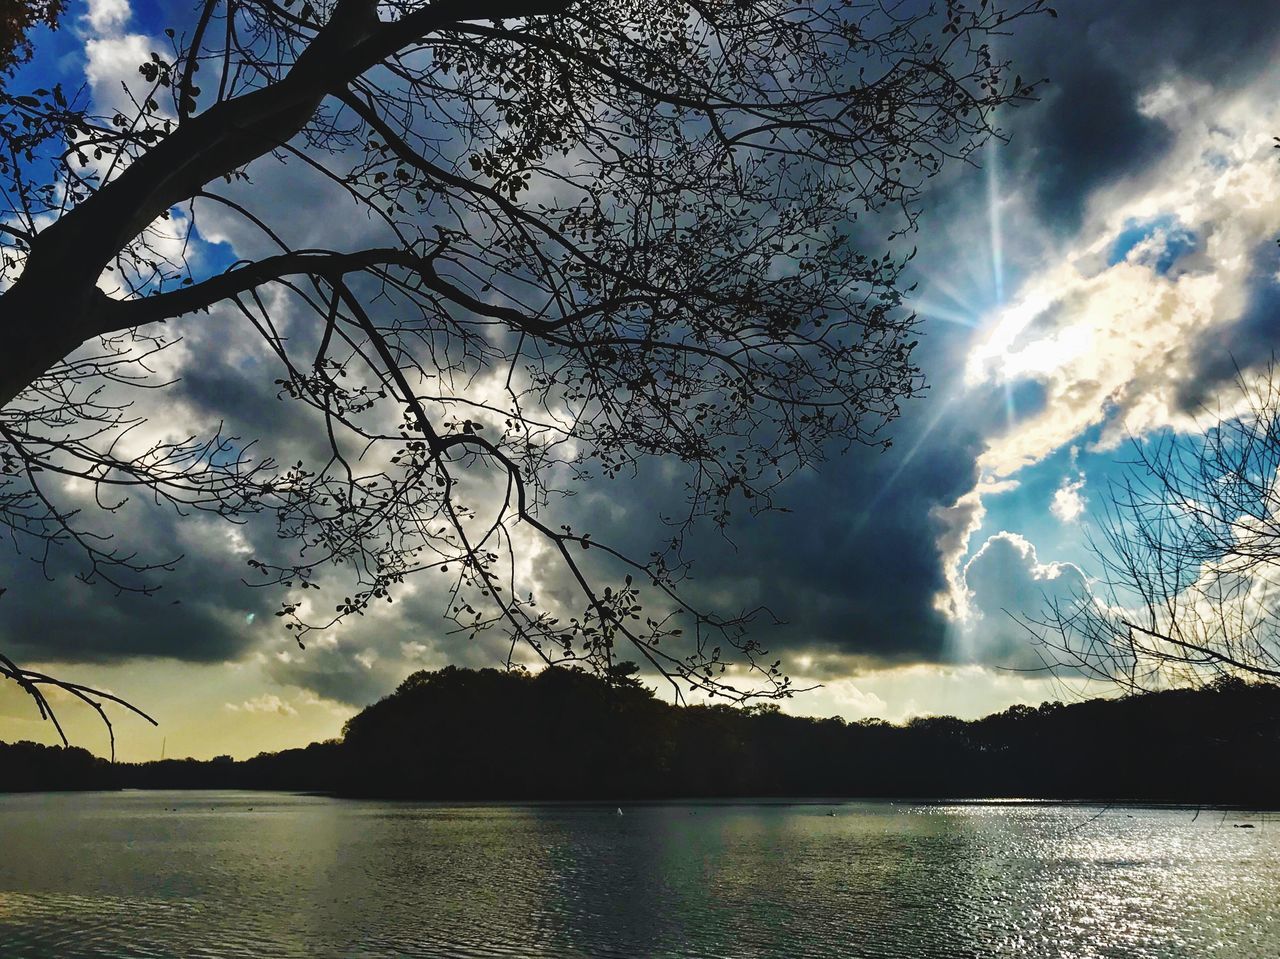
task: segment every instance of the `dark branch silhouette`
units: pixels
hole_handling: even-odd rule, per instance
[[[57,29],[65,4],[62,0],[3,0],[0,4],[0,83],[18,67],[30,61],[33,54],[33,47],[29,34],[33,28],[41,26]]]
[[[1149,441],[1133,441],[1134,457],[1123,480],[1111,484],[1091,542],[1098,580],[1090,592],[1054,606],[1030,626],[1040,631],[1051,665],[1105,678],[1131,688],[1151,688],[1173,683],[1201,684],[1221,676],[1248,676],[1273,682],[1280,679],[1280,593],[1280,385],[1273,364],[1261,371],[1237,374],[1238,392],[1201,414],[1214,424],[1201,438],[1166,434]]]
[[[405,578],[433,569],[454,577],[447,613],[465,634],[501,628],[549,664],[573,661],[609,676],[619,644],[683,688],[736,699],[790,694],[787,677],[742,630],[751,613],[721,617],[680,597],[682,536],[700,518],[724,526],[735,508],[770,510],[776,485],[844,444],[890,445],[883,429],[922,385],[900,279],[910,253],[855,245],[854,228],[874,214],[894,214],[874,230],[899,235],[915,225],[922,186],[949,160],[965,161],[993,133],[992,112],[1035,95],[992,54],[989,41],[1043,5],[947,1],[936,9],[807,0],[607,2],[477,0],[339,0],[280,6],[270,0],[204,0],[192,27],[140,66],[131,110],[100,114],[81,92],[0,93],[0,245],[0,515],[19,547],[42,561],[55,546],[80,550],[86,581],[149,593],[177,557],[149,557],[118,544],[95,516],[66,503],[58,479],[88,483],[110,514],[131,494],[236,520],[266,514],[295,549],[293,560],[251,559],[255,580],[287,590],[278,614],[301,645],[311,632],[391,598]],[[147,443],[137,391],[166,385],[147,365],[182,330],[213,322],[257,336],[278,364],[279,397],[306,406],[330,452],[289,466],[224,432]],[[657,456],[689,466],[688,501],[664,551],[637,559],[547,519],[549,498],[591,475],[615,476]],[[379,243],[345,250],[339,225],[329,249],[295,249],[283,214],[252,184],[261,162],[278,163],[360,208]],[[577,616],[541,608],[519,571],[513,537],[529,531],[548,546],[579,593]],[[264,251],[210,276],[187,254],[195,232],[211,212],[234,218]],[[330,617],[307,600],[322,575],[347,579]],[[729,663],[744,664],[759,684],[726,674]]]

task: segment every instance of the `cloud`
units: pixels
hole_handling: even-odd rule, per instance
[[[1043,411],[993,439],[979,461],[983,472],[1010,477],[1096,426],[1102,426],[1099,448],[1112,448],[1126,437],[1165,427],[1193,428],[1193,416],[1182,404],[1183,387],[1203,366],[1198,348],[1210,331],[1229,328],[1247,309],[1254,254],[1280,226],[1280,166],[1275,161],[1272,130],[1280,124],[1280,113],[1273,108],[1260,114],[1256,96],[1225,105],[1206,103],[1180,123],[1178,154],[1134,192],[1118,190],[1106,197],[1088,238],[1065,251],[1059,260],[1028,279],[1013,302],[999,312],[968,358],[966,375],[971,386],[1035,380],[1046,391]],[[1148,223],[1163,217],[1180,226],[1150,228],[1133,243],[1134,223]],[[1197,246],[1187,244],[1188,230],[1201,240]],[[1229,354],[1229,344],[1219,342],[1215,353]],[[1126,244],[1123,258],[1113,259],[1118,245]]]
[[[9,556],[4,563],[4,582],[8,589],[0,599],[0,648],[22,658],[71,662],[109,662],[139,657],[156,656],[199,662],[217,662],[240,657],[265,630],[271,609],[266,594],[245,588],[240,579],[242,565],[234,563],[236,528],[209,518],[178,519],[171,510],[137,504],[122,511],[116,541],[146,548],[151,555],[166,560],[182,557],[173,573],[155,573],[147,580],[164,584],[156,595],[118,594],[106,585],[87,586],[74,577],[84,568],[80,557],[69,549],[53,549],[47,571],[36,562],[39,551]],[[256,613],[253,624],[246,621],[248,613]]]
[[[85,19],[89,27],[97,34],[115,34],[122,30],[133,16],[128,0],[89,0],[87,13]]]
[[[1050,503],[1050,513],[1064,523],[1074,523],[1083,515],[1087,501],[1082,492],[1086,484],[1086,475],[1078,468],[1079,447],[1073,446],[1070,452],[1071,465],[1073,473],[1063,477],[1061,483],[1055,491]]]
[[[149,38],[140,34],[107,35],[86,42],[86,75],[92,88],[96,107],[104,112],[114,110],[128,115],[133,112],[133,97],[123,89],[128,88],[134,97],[143,98],[147,93],[138,73],[138,66],[147,61],[153,46]]]
[[[1041,563],[1033,544],[1019,534],[1003,531],[990,536],[963,568],[963,582],[969,598],[967,618],[959,628],[959,647],[962,659],[974,662],[1035,669],[1043,665],[1030,641],[1030,635],[1022,623],[1027,617],[1034,618],[1054,602],[1069,603],[1083,593],[1087,584],[1083,572],[1071,563]]]
[[[283,716],[295,716],[299,713],[295,707],[275,694],[264,694],[240,703],[226,703],[225,708],[230,711],[251,713],[272,714]]]
[[[1092,456],[1111,454],[1127,440],[1160,430],[1197,431],[1222,412],[1230,414],[1237,372],[1249,374],[1268,359],[1274,346],[1274,322],[1280,302],[1274,237],[1280,230],[1280,171],[1273,140],[1280,118],[1273,94],[1280,72],[1248,49],[1238,64],[1211,78],[1199,60],[1136,73],[1127,88],[1133,111],[1167,132],[1159,150],[1146,154],[1134,147],[1142,163],[1116,169],[1082,189],[1073,228],[1053,235],[1036,234],[1037,214],[1024,199],[1045,181],[1031,163],[1006,182],[1005,232],[1036,239],[1041,252],[1023,256],[1015,297],[993,309],[964,357],[964,377],[972,396],[995,392],[1014,399],[1007,419],[988,421],[983,430],[985,447],[977,461],[980,483],[939,517],[951,585],[940,606],[959,619],[967,601],[958,581],[971,539],[986,521],[981,485],[1034,478],[1047,459],[1073,443]],[[1073,460],[1072,474],[1062,478],[1050,499],[1050,512],[1064,523],[1079,519],[1084,507],[1082,477]],[[1187,21],[1201,14],[1177,7],[1160,26],[1183,38]],[[1038,122],[1050,123],[1068,101],[1059,95]],[[1028,386],[1035,389],[1034,406],[1016,400]],[[1267,26],[1256,42],[1274,44],[1275,31]],[[1002,513],[998,520],[1007,528],[1020,521]]]
[[[1086,501],[1081,493],[1086,483],[1085,477],[1081,475],[1074,478],[1070,477],[1065,477],[1053,496],[1050,506],[1051,513],[1060,520],[1065,523],[1075,522],[1084,512]]]
[[[938,533],[936,543],[947,587],[933,595],[932,606],[951,620],[962,618],[967,610],[967,595],[963,585],[962,562],[969,549],[970,540],[983,526],[987,513],[982,497],[1016,489],[1019,484],[1013,480],[981,482],[949,506],[936,505],[931,512]]]
[[[825,684],[825,698],[829,698],[842,717],[852,720],[867,718],[883,717],[889,707],[885,700],[875,693],[864,691],[853,679],[841,679]]]
[[[1023,76],[1050,78],[1039,105],[1006,118],[1014,143],[1009,165],[1028,185],[1037,218],[1065,235],[1079,228],[1086,218],[1091,197],[1113,183],[1143,171],[1171,147],[1170,130],[1142,108],[1142,97],[1154,83],[1169,79],[1213,85],[1219,95],[1228,95],[1251,83],[1273,60],[1280,34],[1280,23],[1271,0],[1239,0],[1225,17],[1216,6],[1195,0],[1075,0],[1059,7],[1059,19],[1042,18],[1023,23],[1000,51],[1013,57]]]
[[[946,620],[933,605],[933,597],[946,588],[937,540],[936,510],[959,496],[973,481],[972,463],[979,448],[977,434],[953,418],[962,411],[950,410],[947,422],[931,433],[932,441],[884,454],[857,449],[796,479],[782,491],[782,503],[794,511],[753,517],[745,514],[730,530],[726,541],[710,529],[699,529],[688,545],[687,555],[693,559],[693,577],[685,586],[694,601],[730,612],[766,604],[785,624],[774,629],[761,623],[752,632],[785,662],[799,655],[849,655],[890,662],[931,661],[945,655]],[[660,532],[652,517],[670,514],[680,492],[679,480],[665,485],[649,483],[627,519],[636,552],[643,556]],[[900,436],[921,429],[920,416],[936,412],[921,403],[897,429]],[[604,514],[586,519],[610,529]]]
[[[131,117],[151,90],[139,74],[138,67],[150,59],[151,52],[161,48],[153,38],[127,29],[133,17],[130,0],[90,0],[87,13],[79,22],[80,32],[84,39],[85,76],[89,83],[95,108],[104,113],[115,111]]]

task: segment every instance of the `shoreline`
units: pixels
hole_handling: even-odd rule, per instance
[[[776,806],[780,807],[862,805],[928,807],[1071,807],[1113,809],[1132,809],[1271,813],[1280,811],[1280,804],[1216,801],[1084,798],[1001,797],[825,796],[690,796],[630,798],[624,797],[561,798],[423,797],[388,795],[353,795],[330,791],[222,786],[139,787],[0,790],[0,797],[140,793],[198,794],[202,793],[298,796],[338,800],[346,802],[371,802],[452,808],[463,807],[609,807],[637,808],[671,806]]]

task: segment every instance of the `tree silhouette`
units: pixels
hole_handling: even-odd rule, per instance
[[[1043,641],[1053,665],[1085,672],[1133,688],[1150,688],[1172,683],[1197,683],[1243,675],[1274,682],[1280,678],[1280,579],[1280,387],[1273,364],[1254,375],[1238,374],[1239,393],[1210,417],[1215,424],[1200,438],[1166,434],[1150,442],[1134,441],[1134,458],[1124,479],[1112,485],[1090,546],[1097,561],[1097,583],[1089,592],[1054,606],[1032,626],[1046,629]]]
[[[618,643],[673,681],[714,695],[787,694],[786,677],[740,629],[745,618],[692,609],[678,594],[681,537],[695,519],[726,523],[734,509],[769,510],[776,484],[841,444],[889,445],[883,429],[921,385],[900,278],[909,252],[854,243],[855,231],[894,238],[914,226],[922,186],[949,159],[965,160],[992,132],[992,111],[1034,95],[988,45],[1014,21],[1044,7],[951,1],[937,7],[813,0],[567,2],[563,0],[319,0],[204,0],[191,26],[140,66],[130,109],[107,110],[58,88],[0,97],[0,174],[4,179],[0,386],[0,514],[20,545],[40,558],[53,545],[81,551],[85,580],[147,593],[173,560],[126,550],[61,492],[67,477],[88,484],[110,511],[132,490],[174,507],[240,518],[265,513],[297,548],[291,561],[252,558],[253,578],[287,590],[278,613],[297,639],[392,596],[407,576],[436,569],[453,577],[447,612],[466,633],[501,628],[549,663],[574,660],[608,676]],[[226,433],[143,442],[137,391],[165,384],[148,366],[181,329],[216,323],[257,336],[277,361],[279,397],[305,406],[328,453],[285,465]],[[634,558],[546,518],[549,497],[592,475],[615,476],[657,456],[688,465],[688,500],[664,552]],[[278,163],[354,205],[379,241],[347,249],[341,223],[324,249],[291,243],[288,214],[250,179]],[[579,615],[540,608],[515,559],[519,535],[541,541],[580,596]],[[246,235],[225,272],[203,273],[190,251],[201,224],[214,214]],[[317,614],[309,592],[325,573],[347,578],[332,616]],[[749,690],[724,678],[730,659],[759,672],[764,686]],[[609,560],[602,569],[584,565],[586,549]],[[891,227],[862,221],[894,210]]]
[[[1222,677],[1198,689],[1179,689],[1070,703],[1023,704],[970,722],[947,716],[914,719],[906,724],[790,716],[768,701],[746,707],[666,704],[645,687],[612,688],[605,679],[574,668],[549,668],[537,673],[450,668],[412,674],[392,693],[350,719],[342,738],[235,762],[225,757],[111,765],[81,749],[0,743],[0,791],[122,788],[243,788],[323,791],[341,795],[427,799],[600,800],[768,796],[1039,798],[1241,804],[1271,809],[1280,797],[1280,770],[1257,759],[1280,746],[1280,686]],[[1196,775],[1187,775],[1188,754],[1197,756]]]
[[[33,52],[31,40],[28,35],[32,28],[41,25],[56,29],[65,5],[61,0],[0,0],[0,79],[17,67],[30,61]]]

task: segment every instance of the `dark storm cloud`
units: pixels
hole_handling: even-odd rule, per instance
[[[1188,412],[1199,412],[1243,371],[1255,369],[1275,359],[1280,340],[1280,284],[1275,280],[1280,274],[1280,251],[1275,242],[1268,240],[1253,258],[1247,291],[1247,304],[1239,319],[1224,330],[1218,329],[1204,333],[1191,352],[1195,362],[1179,391],[1178,399],[1182,409]],[[1230,345],[1228,350],[1221,349],[1224,342]]]
[[[979,434],[952,416],[944,416],[917,448],[915,441],[937,410],[924,400],[911,404],[908,417],[891,431],[900,441],[885,454],[858,447],[794,478],[781,489],[777,502],[790,511],[751,516],[744,500],[734,504],[735,517],[723,536],[707,522],[694,528],[683,552],[693,565],[683,593],[696,605],[731,615],[763,604],[785,623],[776,628],[761,619],[751,633],[784,659],[799,654],[836,654],[901,662],[938,660],[944,653],[945,622],[933,607],[933,597],[946,587],[937,548],[938,530],[932,511],[950,503],[973,486]],[[592,498],[572,498],[561,510],[576,529],[591,529],[593,537],[642,557],[660,544],[664,534],[658,516],[680,516],[683,477],[662,480],[656,468],[647,468],[639,479],[597,484]]]
[[[174,517],[171,511],[153,507],[129,512],[129,521],[116,528],[119,544],[144,550],[149,557],[166,561],[183,556],[173,573],[155,572],[146,581],[163,585],[156,594],[118,593],[106,584],[86,585],[75,577],[85,568],[80,555],[69,549],[55,550],[47,569],[52,581],[30,555],[6,555],[0,565],[0,577],[8,590],[0,598],[0,648],[22,659],[85,662],[109,662],[141,656],[159,656],[195,662],[213,662],[236,658],[246,651],[259,633],[273,604],[265,593],[243,587],[240,578],[244,566],[232,553],[224,524],[195,526],[193,521]]]
[[[1034,143],[1025,158],[1034,166],[1035,193],[1041,212],[1067,229],[1078,227],[1087,194],[1099,185],[1141,166],[1159,154],[1171,142],[1167,130],[1156,120],[1141,116],[1134,107],[1135,89],[1129,79],[1108,65],[1094,61],[1082,65],[1065,63],[1050,65],[1056,82],[1031,136],[1026,139]]]
[[[816,654],[836,661],[937,662],[950,659],[946,622],[932,602],[946,587],[936,513],[973,488],[981,438],[1006,427],[1004,392],[967,396],[950,409],[945,398],[957,395],[967,340],[926,324],[923,362],[933,382],[933,393],[908,405],[907,414],[892,430],[897,445],[885,455],[857,449],[789,482],[780,497],[791,513],[752,517],[740,502],[726,540],[707,523],[693,532],[686,552],[695,562],[685,592],[699,604],[727,614],[766,603],[786,624],[775,629],[760,624],[753,633],[784,659]],[[1201,78],[1226,87],[1249,79],[1273,50],[1280,21],[1269,3],[1245,3],[1226,17],[1205,3],[1087,2],[1064,4],[1059,18],[1020,26],[1005,49],[1024,76],[1050,76],[1045,100],[1005,118],[1015,140],[1006,155],[1014,173],[1038,199],[1042,212],[1060,230],[1076,224],[1090,190],[1144,168],[1171,142],[1163,125],[1138,112],[1139,96],[1153,85],[1176,76]],[[565,522],[641,558],[660,546],[665,534],[660,518],[681,516],[685,475],[651,462],[638,478],[596,483],[553,508],[553,523]],[[388,654],[368,667],[352,661],[350,643],[317,654],[317,658],[273,666],[283,681],[302,683],[340,700],[357,701],[391,682],[390,663],[395,641],[424,639],[434,652],[483,665],[485,656],[501,657],[496,648],[430,643],[439,615],[433,589],[409,601],[413,611],[376,643]],[[951,194],[930,197],[915,268],[924,276],[949,269],[957,249],[944,249],[930,233],[942,211],[964,231],[984,230],[972,217],[986,199],[970,179],[949,179]],[[1047,573],[1034,571],[1034,557],[998,565],[994,548],[971,570],[976,584],[995,596],[1001,583],[1041,595]],[[993,606],[986,628],[994,637],[981,652],[988,662],[1013,662],[1018,652]],[[577,606],[566,574],[550,562],[537,572],[546,595]],[[1015,391],[1014,406],[1025,417],[1044,406],[1043,387],[1027,382]]]
[[[391,693],[407,675],[407,669],[386,670],[374,659],[358,660],[349,654],[349,650],[340,647],[331,649],[311,649],[289,653],[289,660],[271,659],[267,667],[268,675],[281,684],[307,689],[321,697],[356,707],[364,707]],[[495,660],[483,664],[492,667],[498,665]]]
[[[1013,59],[1023,77],[1049,77],[1041,103],[1008,116],[1014,165],[1033,185],[1042,216],[1065,231],[1078,226],[1089,191],[1148,165],[1170,143],[1166,129],[1156,120],[1143,116],[1137,105],[1142,92],[1163,80],[1177,75],[1212,83],[1220,92],[1247,80],[1273,56],[1280,30],[1275,0],[1242,0],[1227,6],[1195,0],[1079,0],[1058,4],[1058,19],[1041,18],[1019,26],[1002,52]]]
[[[233,366],[213,361],[192,364],[182,371],[180,380],[170,388],[173,399],[188,407],[206,429],[223,423],[223,433],[236,436],[241,442],[255,444],[249,452],[255,461],[271,457],[275,462],[291,463],[300,458],[312,462],[327,456],[329,446],[320,415],[299,401],[283,398],[276,380],[286,376],[287,372],[257,339],[249,339]],[[227,329],[193,331],[189,338],[197,355],[213,358],[218,355],[214,340],[229,336]]]
[[[279,622],[272,615],[280,600],[280,593],[246,586],[246,547],[259,559],[280,561],[293,546],[277,539],[270,514],[247,515],[238,526],[210,514],[156,505],[135,490],[126,506],[111,515],[70,499],[59,500],[62,508],[83,507],[75,522],[95,535],[111,535],[111,541],[97,544],[143,563],[166,564],[177,559],[172,570],[158,569],[140,574],[112,572],[133,586],[159,587],[154,595],[118,591],[100,580],[89,586],[76,577],[89,569],[84,553],[68,542],[53,548],[44,567],[32,560],[43,555],[39,545],[20,541],[23,553],[0,552],[0,583],[8,589],[0,599],[0,647],[23,657],[99,663],[142,656],[161,656],[198,663],[238,659]],[[281,374],[250,349],[227,355],[228,330],[217,317],[201,317],[201,323],[186,325],[183,347],[199,360],[186,364],[180,380],[159,393],[144,391],[136,396],[138,413],[148,409],[153,423],[163,423],[171,432],[210,436],[217,430],[244,443],[260,440],[250,455],[287,460],[316,454],[323,439],[313,419],[300,412],[300,404],[278,402],[273,379]],[[54,480],[49,489],[57,496],[60,487]]]
[[[784,634],[788,644],[897,661],[937,660],[942,654],[946,623],[933,607],[934,596],[945,588],[937,544],[938,530],[932,515],[933,508],[951,503],[973,485],[977,436],[954,436],[954,421],[937,428],[913,457],[909,454],[911,436],[904,427],[905,448],[880,455],[855,455],[824,471],[802,495],[803,513],[786,515],[768,523],[766,539],[755,538],[753,564],[772,604],[789,624]]]

